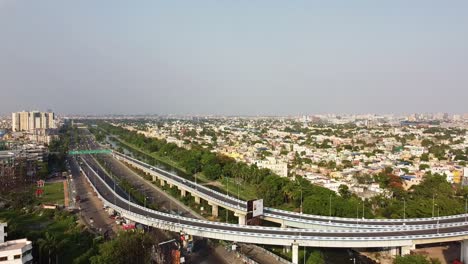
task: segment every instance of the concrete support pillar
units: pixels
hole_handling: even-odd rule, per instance
[[[154,183],[157,179],[158,178],[154,175],[152,175],[152,180]]]
[[[460,251],[460,258],[461,262],[466,263],[468,262],[468,240],[463,240],[462,242],[461,240]]]
[[[281,228],[287,228],[286,224],[285,223],[281,223]]]
[[[388,251],[388,253],[389,255],[394,257],[399,256],[400,252],[399,253],[400,248],[398,247],[391,247]]]
[[[293,243],[292,246],[292,263],[297,264],[298,264],[299,260],[299,245],[297,243]]]
[[[160,184],[161,186],[165,186],[165,182],[164,179],[160,179]]]
[[[241,225],[246,225],[246,214],[236,213],[235,212],[235,216],[239,217],[238,218],[238,224]]]
[[[200,204],[200,197],[198,196],[194,196],[195,202],[196,204]]]
[[[415,245],[411,245],[409,246],[402,246],[401,249],[401,253],[400,251],[401,256],[408,255],[412,252],[410,251],[415,249]]]
[[[173,188],[173,184],[169,183],[169,187],[172,188]]]
[[[181,192],[181,197],[186,197],[186,193],[187,194],[186,190],[182,189],[180,190]]]
[[[219,210],[218,205],[212,204],[210,204],[212,208],[212,216],[217,217],[218,217],[219,213]]]
[[[283,249],[283,253],[289,253],[291,250],[291,246],[284,246]]]

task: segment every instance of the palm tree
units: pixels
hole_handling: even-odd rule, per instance
[[[46,232],[43,238],[38,239],[39,251],[41,254],[42,256],[44,252],[46,252],[48,256],[48,263],[50,264],[51,262],[51,254],[55,253],[57,245],[57,241],[55,237],[49,233],[47,232]]]
[[[283,187],[282,191],[283,197],[286,202],[290,202],[293,198],[294,194],[294,192],[297,186],[294,183],[290,182],[292,183],[288,183]]]

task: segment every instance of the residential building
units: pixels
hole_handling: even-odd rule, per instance
[[[29,131],[37,129],[47,129],[56,128],[55,119],[55,114],[51,112],[41,112],[35,111],[29,112],[24,111],[12,113],[12,132],[25,131]]]
[[[26,264],[33,263],[32,250],[32,242],[26,239],[16,239],[18,240],[4,241],[7,234],[3,229],[8,225],[5,223],[0,223],[0,263],[9,264]]]
[[[287,177],[288,175],[288,171],[287,164],[288,163],[280,162],[273,157],[266,157],[265,160],[258,160],[254,163],[260,168],[265,168],[269,169],[278,175],[282,177]]]

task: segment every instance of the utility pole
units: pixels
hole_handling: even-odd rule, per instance
[[[330,193],[329,200],[329,216],[331,219],[331,211],[332,205],[331,204],[332,200],[331,202],[332,195]]]

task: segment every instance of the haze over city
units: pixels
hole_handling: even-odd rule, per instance
[[[51,110],[71,114],[120,114],[124,113],[262,115],[288,115],[322,113],[391,113],[436,112],[463,113],[466,109],[468,74],[468,21],[466,1],[441,2],[437,1],[362,1],[351,3],[336,1],[228,1],[86,1],[68,2],[46,1],[0,1],[0,67],[1,115],[20,110]]]
[[[0,0],[0,263],[143,264],[191,263],[222,264],[468,264],[468,1],[396,0],[392,1],[234,0],[163,1],[159,0],[121,1]]]

